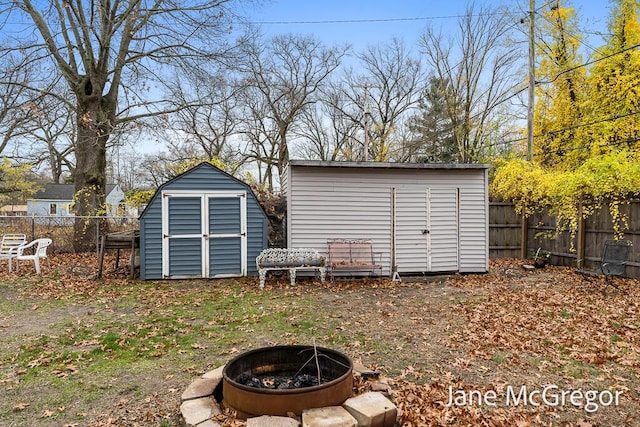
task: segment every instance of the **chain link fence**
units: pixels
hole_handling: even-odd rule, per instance
[[[98,251],[98,244],[101,236],[108,233],[139,229],[139,222],[137,217],[120,216],[116,217],[94,216],[87,217],[73,216],[5,216],[0,216],[0,234],[13,233],[19,233],[26,234],[28,240],[46,237],[51,238],[53,242],[50,251],[54,253],[68,253]],[[87,228],[83,241],[76,241],[75,230],[76,222]]]

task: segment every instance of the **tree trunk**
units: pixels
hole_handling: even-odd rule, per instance
[[[279,146],[278,157],[278,162],[277,166],[278,172],[278,177],[281,182],[289,160],[289,154],[287,138],[286,133],[287,135],[288,126],[280,127],[279,136],[280,142]]]
[[[78,132],[75,149],[76,163],[74,174],[75,191],[74,210],[76,217],[74,228],[74,248],[76,252],[88,251],[95,247],[98,232],[102,231],[100,221],[96,216],[104,216],[106,212],[105,205],[106,169],[106,145],[111,129],[111,123],[109,111],[104,108],[104,100],[99,96],[89,96],[79,100],[77,133]]]

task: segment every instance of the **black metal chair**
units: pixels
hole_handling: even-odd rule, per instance
[[[613,276],[624,276],[632,243],[626,240],[606,240],[604,243],[600,266],[597,270],[579,269],[576,271],[586,277],[591,276],[598,276],[603,275],[605,278],[605,283],[609,284],[620,290],[609,278]]]

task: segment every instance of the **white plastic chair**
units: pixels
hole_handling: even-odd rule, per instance
[[[29,261],[33,261],[35,269],[37,274],[41,274],[40,263],[40,258],[46,258],[47,256],[46,252],[47,248],[52,242],[52,240],[48,238],[40,238],[42,239],[37,239],[27,244],[19,246],[17,249],[17,255],[15,256],[16,262],[16,271],[18,271],[19,267],[18,261],[23,260]],[[25,250],[35,246],[32,254],[25,254]]]
[[[0,260],[4,259],[8,260],[8,265],[9,271],[12,271],[12,259],[17,256],[17,248],[27,243],[26,236],[25,234],[4,234],[0,243]]]

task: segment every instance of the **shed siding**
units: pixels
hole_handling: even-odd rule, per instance
[[[327,238],[368,238],[374,240],[374,251],[382,253],[383,274],[390,274],[391,246],[391,189],[396,188],[397,194],[424,195],[431,188],[453,196],[446,199],[448,204],[435,206],[434,218],[444,220],[450,215],[455,215],[455,204],[458,204],[458,230],[451,230],[442,237],[448,258],[458,253],[458,260],[450,263],[448,268],[462,272],[486,272],[488,265],[486,194],[486,174],[484,169],[458,169],[348,168],[325,166],[289,166],[286,188],[288,208],[287,247],[312,247],[325,254]],[[397,265],[405,263],[408,270],[425,264],[425,257],[419,251],[397,247]],[[423,202],[409,199],[400,202],[406,204],[395,209],[413,209],[413,213],[406,211],[402,215],[422,215],[418,211],[423,210]],[[414,232],[399,227],[396,242],[400,243],[401,235]],[[458,235],[458,243],[451,240],[452,233]],[[444,262],[438,254],[431,261]],[[437,232],[433,239],[440,238]],[[427,271],[425,267],[417,271]]]
[[[140,221],[140,273],[142,279],[162,279],[162,211],[161,194],[163,190],[169,191],[186,190],[207,192],[214,191],[245,191],[247,198],[247,271],[249,275],[257,275],[257,269],[255,263],[255,258],[267,245],[267,220],[264,212],[249,187],[212,166],[206,164],[202,164],[166,183],[158,190],[141,216]],[[173,264],[184,264],[184,268],[190,271],[194,268],[186,253],[169,262],[174,269]],[[214,274],[227,268],[219,263],[210,274]],[[220,253],[224,245],[221,241],[216,247],[216,252]],[[178,226],[189,228],[188,224]]]
[[[488,201],[486,197],[486,189],[484,193],[476,191],[472,191],[467,188],[460,188],[460,216],[461,220],[460,243],[460,271],[470,273],[482,273],[488,271]],[[486,175],[484,181],[486,186]]]

